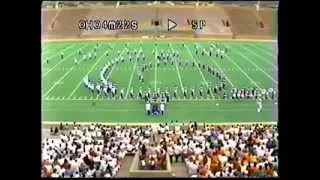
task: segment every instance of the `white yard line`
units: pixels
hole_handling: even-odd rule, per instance
[[[275,52],[271,53],[268,51],[262,51],[266,53],[265,54],[270,56],[274,58],[277,58],[278,53],[276,49],[273,47],[270,48],[269,46],[265,46],[272,51],[273,51]],[[255,47],[257,49],[263,50],[264,47],[254,44],[253,43],[253,47]]]
[[[43,55],[47,56],[49,52],[50,53],[53,53],[53,51],[57,51],[59,48],[59,52],[63,52],[70,48],[75,46],[76,45],[75,43],[71,45],[69,44],[65,45],[64,44],[62,48],[57,45],[57,47],[54,47],[46,51],[43,51],[42,55]],[[59,54],[60,53],[56,52],[54,54],[47,58],[51,58]]]
[[[270,79],[275,83],[278,84],[278,81],[277,81],[273,78],[267,73],[257,65],[253,62],[247,57],[240,52],[240,50],[238,53],[238,50],[234,48],[235,52],[237,53],[243,58],[247,61],[249,62],[257,68],[262,72]]]
[[[215,60],[211,59],[215,65],[219,68],[220,72],[221,73],[222,73],[231,86],[234,87],[234,84],[232,82],[225,73],[222,69],[218,64],[218,63],[215,62]],[[209,56],[209,60],[210,58],[209,53],[205,50],[205,53]],[[199,46],[200,46],[202,45],[196,44]]]
[[[64,47],[61,51],[60,49],[59,52],[56,52],[52,55],[46,58],[48,58],[49,59],[58,55],[62,52],[64,52],[71,48],[75,46],[77,44],[74,44],[70,45],[65,45],[68,47]],[[45,56],[49,53],[45,53],[47,54],[42,54]],[[51,50],[56,50],[56,48],[55,48]]]
[[[46,54],[42,54],[42,65],[43,65],[47,62],[43,59],[45,59]],[[57,52],[51,56],[46,59],[52,59],[50,58],[54,57],[58,55],[60,51],[59,49],[59,52]],[[71,45],[72,46],[68,45],[70,46],[63,48],[65,49],[62,49],[63,52],[70,48],[74,46],[75,44]],[[58,49],[56,48],[58,47],[54,48],[54,50]]]
[[[237,66],[237,67],[250,81],[250,82],[260,89],[262,88],[247,74],[235,61],[234,61],[226,54],[225,58],[226,57],[227,57],[229,61],[233,63],[233,64]],[[231,48],[227,46],[229,49]]]
[[[231,102],[235,102],[234,100],[228,99],[200,99],[202,100],[196,99],[176,99],[171,101],[176,102],[205,102],[209,101],[216,102],[214,101]],[[95,101],[97,99],[78,99],[74,97],[72,98],[66,99],[57,99],[53,96],[51,97],[45,97],[44,100],[47,101],[75,101],[73,102],[82,101],[90,101],[94,100]],[[252,102],[256,102],[256,100],[252,99],[248,99],[250,100],[244,100],[240,103]],[[99,99],[96,101],[107,101],[105,100],[114,101],[119,101],[116,99]],[[134,101],[141,102],[141,100],[137,99],[136,100],[128,99],[126,100],[129,101]],[[270,102],[272,101],[271,99]],[[272,100],[275,101],[277,100]]]
[[[71,98],[71,97],[76,91],[80,86],[82,82],[84,77],[86,77],[90,72],[91,74],[91,72],[99,62],[103,59],[104,55],[104,53],[101,53],[103,54],[99,57],[98,61],[97,59],[94,65],[92,65],[92,66],[88,72],[82,77],[77,85],[69,95],[67,98],[67,99]]]
[[[53,51],[58,49],[59,48],[58,44],[56,47],[48,48],[50,49],[47,48],[46,50],[42,50],[42,55],[45,56],[49,53],[52,53]],[[67,45],[66,44],[66,46],[67,46]]]
[[[205,124],[210,125],[245,125],[258,124],[271,125],[275,125],[278,123],[274,121],[266,122],[262,122],[254,121],[252,122],[228,122],[220,123],[222,122],[216,123],[210,123],[205,122]],[[108,122],[99,122],[97,123],[104,125],[148,125],[153,124],[158,125],[161,123],[151,123],[153,122],[147,123],[142,123],[136,122],[138,123],[124,122],[118,122],[114,123]],[[42,121],[42,124],[49,125],[59,125],[61,122],[55,121]],[[77,123],[75,124],[86,125],[96,124],[97,122],[77,122]],[[185,124],[183,125],[188,125],[189,123],[190,122],[186,122],[184,123],[175,123],[179,125]],[[69,124],[74,123],[72,122],[63,122],[61,123],[64,124],[68,123]],[[202,123],[199,123],[199,125],[202,125]]]
[[[205,78],[201,70],[197,64],[196,66],[198,69],[201,76],[203,80],[206,84],[209,89],[209,84]],[[189,54],[195,63],[198,64],[198,63],[193,56],[190,50],[186,44],[186,48]]]
[[[154,91],[156,92],[157,88],[156,89],[157,81],[157,57],[156,59],[157,55],[157,48],[154,49],[156,49],[155,54],[155,80],[154,84],[155,82],[155,87]]]
[[[45,58],[50,51],[57,51],[55,50],[59,49],[59,45],[58,47],[54,47],[48,50],[46,51],[48,52],[44,52],[43,50],[42,54],[41,52],[42,58],[41,57],[42,65],[46,63]],[[54,54],[49,57],[46,58],[49,59],[50,59],[55,56],[58,55],[58,52]],[[71,45],[74,46],[74,45],[75,44]]]
[[[143,109],[141,108],[106,108],[102,107],[98,108],[97,107],[93,109],[89,108],[47,108],[42,110],[47,111],[57,111],[62,112],[69,111],[73,112],[77,111],[84,112],[99,112],[97,111],[104,112],[143,112]],[[207,111],[214,112],[246,112],[251,111],[256,112],[256,109],[254,108],[239,108],[235,109],[231,108],[218,108],[220,109],[213,108],[207,107],[209,108],[205,108],[197,109],[199,108],[193,109],[182,109],[176,110],[174,111],[186,112],[184,111],[195,112],[209,112]],[[264,108],[264,111],[274,111],[274,109],[272,108]]]
[[[135,59],[135,63],[130,77],[130,81],[129,81],[126,93],[125,98],[126,100],[129,92],[129,89],[131,86],[133,78],[136,68],[137,62],[136,57]]]
[[[56,68],[54,67],[56,67],[60,64],[65,61],[72,55],[75,53],[76,53],[80,50],[82,50],[85,46],[89,46],[87,45],[89,44],[85,45],[78,49],[73,51],[73,52],[68,55],[69,56],[64,57],[64,60],[60,60],[56,65],[51,68],[45,73],[44,72],[43,78],[47,76],[46,75],[54,69]]]
[[[125,97],[126,100],[129,92],[129,90],[131,86],[134,74],[136,70],[137,60],[135,57],[135,63],[131,74],[127,89]]]
[[[60,84],[61,81],[74,69],[74,66],[66,72],[58,81],[54,83],[54,85],[43,95],[46,96],[47,96],[49,92],[50,93],[58,84]]]
[[[253,54],[261,59],[265,62],[269,64],[277,71],[278,71],[277,65],[276,67],[273,63],[272,63],[267,60],[265,60],[265,58],[255,52],[248,48],[244,46],[239,46],[242,47],[248,51],[249,51]],[[255,48],[261,52],[267,52],[259,49],[259,48]],[[252,45],[251,47],[253,47]]]
[[[272,43],[272,46],[268,46],[270,45],[266,46],[265,45],[258,43],[260,44],[253,43],[249,43],[257,47],[266,48],[272,50],[274,50],[274,46],[277,46],[277,43],[273,44],[275,43]]]
[[[178,76],[180,84],[180,85],[182,92],[184,92],[184,88],[182,82],[181,77],[178,66],[176,61],[175,59],[175,63]],[[172,44],[171,43],[169,44],[172,51],[173,51]]]
[[[252,83],[257,87],[260,89],[262,88],[244,71],[243,70],[237,63],[232,60],[231,61],[231,57],[230,59],[228,55],[225,56],[228,57],[228,58],[232,63],[236,65],[239,70],[248,78],[251,82]]]

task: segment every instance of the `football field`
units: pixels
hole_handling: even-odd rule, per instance
[[[278,110],[277,100],[264,100],[261,113],[256,112],[257,104],[255,100],[249,100],[235,101],[230,99],[230,89],[235,88],[249,88],[254,87],[267,89],[272,88],[277,88],[278,84],[277,50],[276,43],[258,42],[217,42],[229,50],[223,59],[209,56],[210,41],[167,41],[158,41],[156,47],[154,41],[142,41],[141,47],[139,41],[101,41],[95,59],[85,60],[79,58],[78,50],[86,53],[92,51],[97,42],[66,42],[44,43],[42,49],[42,115],[43,121],[112,122],[112,123],[123,122],[134,123],[167,122],[173,120],[184,122],[194,121],[211,123],[220,122],[263,122],[276,121]],[[83,84],[83,78],[87,75],[96,82],[100,79],[100,73],[105,64],[119,57],[118,51],[126,60],[115,65],[105,77],[115,83],[119,90],[123,88],[125,97],[121,99],[118,95],[114,97],[106,97],[97,93],[92,94]],[[173,99],[172,92],[170,101],[166,108],[166,113],[162,116],[147,116],[145,112],[145,102],[136,96],[139,89],[145,91],[149,89],[153,92],[157,90],[173,92],[177,88],[179,97]],[[220,71],[226,79],[228,99],[224,99],[221,93],[206,94],[207,88],[214,86],[219,80],[207,71],[207,67],[212,67]],[[180,55],[179,62],[157,65],[156,55],[162,51],[169,52],[178,51]],[[146,57],[144,61],[134,59],[130,61],[126,53],[127,49],[132,50],[141,48]],[[204,96],[200,97],[197,92],[194,98],[190,97],[184,98],[181,91],[186,88],[189,93],[191,88],[204,90]],[[148,65],[148,69],[143,72],[144,82],[140,82],[137,75],[138,70],[144,65]],[[195,45],[206,49],[204,56],[195,52]],[[135,97],[131,98],[128,93],[133,89]],[[76,57],[79,62],[78,66],[73,62]],[[60,57],[60,52],[64,52],[64,59]],[[199,63],[206,66],[205,68],[197,66]],[[107,50],[109,52],[108,56],[105,55]],[[151,53],[154,49],[155,54]]]

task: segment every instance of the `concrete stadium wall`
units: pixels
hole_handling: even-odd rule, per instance
[[[111,6],[93,7],[64,8],[56,9],[42,9],[42,41],[53,40],[63,41],[65,39],[79,39],[84,40],[94,38],[98,40],[101,38],[140,38],[143,36],[148,36],[151,38],[157,38],[161,37],[170,38],[197,38],[220,39],[277,39],[277,11],[268,9],[262,9],[258,12],[251,8],[228,6],[196,7],[192,6],[154,6],[150,7],[143,5],[132,5],[128,6],[121,6],[117,8]],[[121,31],[117,32],[107,31],[87,31],[79,30],[78,24],[80,19],[105,19],[109,20],[128,19],[137,20],[142,30],[136,31]],[[207,19],[207,32],[204,33],[187,30],[187,26],[186,19],[200,19],[204,17]],[[178,24],[179,31],[166,32],[167,24],[166,22],[168,17],[174,17]],[[163,23],[156,29],[151,24],[151,19],[161,19]],[[221,20],[229,20],[232,26],[228,28],[223,26]],[[266,27],[260,28],[255,24],[259,21],[263,21]]]
[[[230,19],[231,23],[231,27],[233,34],[234,38],[243,38],[266,39],[277,39],[277,31],[278,27],[277,20],[277,11],[271,9],[263,8],[258,11],[254,8],[250,7],[242,7],[226,6],[224,8]],[[256,23],[263,22],[265,28],[262,28]]]
[[[166,161],[167,166],[166,170],[139,170],[139,153],[136,153],[134,157],[133,161],[130,168],[130,177],[155,177],[153,178],[162,177],[174,177],[172,176],[172,172],[170,160],[168,153],[166,156]]]

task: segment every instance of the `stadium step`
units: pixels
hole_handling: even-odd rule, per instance
[[[123,160],[119,161],[121,162],[121,166],[118,173],[117,172],[116,177],[129,177],[130,173],[130,167],[133,161],[134,156],[126,156]]]
[[[189,177],[187,172],[187,168],[185,163],[184,162],[180,162],[176,163],[174,160],[172,164],[171,162],[172,173],[174,177]],[[182,160],[180,159],[179,159],[180,161]]]

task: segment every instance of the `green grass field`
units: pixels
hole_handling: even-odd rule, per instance
[[[220,70],[226,75],[228,91],[233,87],[247,88],[251,87],[268,88],[277,87],[278,82],[277,78],[276,47],[275,43],[241,42],[218,42],[231,49],[223,60],[209,57],[207,53],[203,56],[195,54],[194,44],[198,44],[202,48],[208,49],[211,42],[197,41],[158,41],[157,52],[162,49],[168,51],[174,50],[179,51],[181,61],[189,61],[188,66],[175,64],[155,66],[156,59],[152,52],[155,43],[151,41],[143,41],[142,49],[146,57],[146,61],[127,60],[123,63],[118,63],[108,76],[120,89],[124,89],[126,97],[122,101],[117,97],[113,100],[96,94],[92,95],[84,86],[82,80],[87,73],[91,79],[98,80],[102,68],[106,62],[116,58],[118,49],[124,55],[125,41],[103,41],[97,51],[97,58],[89,61],[80,61],[79,65],[75,67],[74,60],[80,48],[84,52],[90,52],[97,42],[51,43],[44,43],[42,57],[43,105],[42,112],[44,121],[113,122],[137,122],[141,123],[160,122],[175,120],[182,122],[196,121],[201,122],[264,122],[277,120],[277,106],[276,101],[264,101],[262,112],[258,113],[256,109],[256,101],[252,100],[235,101],[221,99],[220,95],[207,95],[193,99],[182,97],[181,89],[185,88],[189,89],[193,87],[205,89],[209,86],[213,85],[218,81],[204,69],[192,66],[192,62],[205,64]],[[129,98],[128,93],[132,87],[136,95],[136,93],[140,87],[145,91],[149,88],[153,91],[159,88],[164,91],[167,87],[170,91],[178,87],[180,97],[171,101],[168,105],[166,114],[162,116],[146,116],[144,101]],[[148,64],[152,62],[153,66],[143,73],[145,82],[140,84],[137,74],[137,69],[144,63]],[[128,49],[139,48],[139,41],[128,41]],[[60,54],[63,50],[65,58],[61,61]],[[109,57],[105,56],[105,50],[109,50]],[[109,49],[108,42],[115,50]],[[186,43],[186,47],[182,47],[182,43]],[[49,64],[43,59],[49,59]]]

